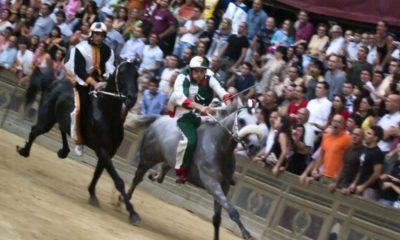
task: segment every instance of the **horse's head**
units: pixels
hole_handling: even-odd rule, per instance
[[[114,79],[116,83],[115,85],[117,93],[127,97],[123,100],[125,105],[127,111],[128,110],[135,105],[137,98],[138,90],[138,86],[137,82],[138,74],[135,62],[128,61],[124,61],[118,65],[115,71],[113,80]]]
[[[260,139],[261,141],[262,131],[258,124],[258,120],[255,111],[256,107],[253,103],[252,106],[248,106],[238,109],[235,113],[235,117],[233,129],[237,134],[241,140],[242,144],[244,144],[247,151],[248,155],[253,156],[260,150],[261,146]]]

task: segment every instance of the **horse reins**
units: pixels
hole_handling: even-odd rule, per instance
[[[97,94],[102,94],[114,97],[121,98],[119,99],[127,98],[125,95],[120,92],[118,84],[118,78],[119,70],[120,66],[124,64],[125,63],[131,63],[131,60],[128,60],[124,61],[118,65],[116,70],[115,77],[115,81],[116,93],[109,92],[107,91],[102,91],[104,90],[99,91],[93,90],[89,92],[89,95],[93,95],[96,99],[97,98]]]

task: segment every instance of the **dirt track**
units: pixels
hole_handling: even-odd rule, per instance
[[[93,167],[68,159],[62,160],[57,158],[55,153],[43,147],[34,144],[31,152],[31,156],[27,159],[20,157],[15,150],[15,145],[21,145],[26,141],[10,133],[0,129],[0,240],[24,240],[28,239],[49,240],[83,240],[87,239],[106,240],[118,239],[141,240],[170,240],[183,239],[188,240],[213,239],[213,229],[211,220],[206,221],[182,209],[163,202],[138,189],[135,193],[134,206],[141,216],[142,220],[139,226],[133,226],[128,223],[128,215],[124,208],[118,208],[113,205],[115,195],[112,194],[114,188],[110,178],[104,173],[97,186],[97,195],[101,205],[100,209],[91,206],[87,203],[88,197],[87,187],[91,179],[93,172]],[[221,239],[240,239],[229,231],[221,227]]]

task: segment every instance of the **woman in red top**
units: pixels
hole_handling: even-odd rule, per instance
[[[339,114],[343,116],[346,122],[350,115],[349,111],[346,109],[345,105],[346,101],[344,97],[343,96],[335,95],[333,99],[332,105],[331,112],[328,119],[328,123],[330,124],[332,119],[335,114]]]

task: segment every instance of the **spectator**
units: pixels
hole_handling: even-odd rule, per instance
[[[63,80],[65,79],[64,62],[64,56],[65,56],[64,52],[60,49],[58,49],[55,54],[55,57],[53,63],[53,69],[55,80]]]
[[[383,20],[382,20],[377,23],[376,32],[376,37],[378,58],[378,69],[376,70],[380,70],[384,71],[387,64],[389,63],[393,49],[393,38],[388,32],[388,30],[389,26],[387,22]]]
[[[322,183],[329,184],[334,182],[338,175],[343,163],[343,157],[346,150],[350,147],[351,143],[351,138],[345,131],[345,122],[343,116],[336,114],[332,120],[332,132],[324,135],[322,139],[321,150],[319,155],[313,168],[312,175],[315,178],[321,176]],[[321,165],[323,165],[323,169],[322,172],[318,172]]]
[[[329,41],[329,38],[326,34],[327,30],[327,26],[324,24],[319,24],[317,28],[317,34],[313,35],[308,45],[308,53],[313,57],[317,58],[323,55],[322,53],[323,53]]]
[[[349,113],[353,113],[354,108],[354,102],[356,98],[353,93],[353,84],[349,83],[351,82],[345,81],[342,87],[342,95],[346,100],[345,106],[347,110],[348,108]]]
[[[272,175],[277,176],[279,172],[284,170],[283,164],[285,162],[289,152],[289,148],[291,139],[291,126],[289,118],[285,116],[279,116],[274,123],[274,128],[276,132],[275,140],[273,145],[270,151],[269,157],[272,156],[272,160],[276,158],[276,162],[269,162],[269,158],[267,156],[267,163],[273,164]]]
[[[266,64],[259,69],[255,69],[256,72],[262,75],[261,81],[256,83],[256,89],[257,93],[261,93],[265,92],[265,90],[271,86],[271,84],[272,76],[277,75],[281,78],[283,82],[286,67],[286,63],[284,57],[286,52],[286,48],[282,46],[279,46],[274,53],[273,58],[269,60]]]
[[[367,32],[367,44],[364,44],[369,48],[369,52],[367,58],[368,63],[373,64],[371,65],[375,66],[377,65],[379,60],[378,57],[377,44],[376,39],[376,35],[372,33],[368,34]]]
[[[45,3],[46,4],[42,4],[40,12],[41,12],[41,14],[37,19],[30,34],[32,37],[32,35],[36,35],[40,37],[41,38],[46,36],[50,33],[53,28],[55,24],[53,20],[51,18],[49,14],[50,14],[50,7],[49,5]]]
[[[377,145],[378,142],[382,139],[383,135],[383,129],[378,126],[374,126],[365,133],[365,148],[363,148],[362,153],[360,157],[360,168],[355,180],[349,188],[350,192],[354,192],[368,199],[374,200],[378,200],[379,179],[382,173],[383,167],[384,155]]]
[[[27,49],[28,44],[28,40],[25,38],[20,38],[18,45],[18,50],[16,60],[14,65],[16,74],[17,74],[17,78],[20,79],[19,84],[21,86],[26,86],[27,82],[23,82],[22,79],[26,76],[30,75],[32,71],[32,67],[31,69],[33,58],[33,52]]]
[[[179,58],[175,55],[171,55],[166,57],[166,63],[163,70],[161,74],[159,87],[161,91],[162,91],[169,96],[172,90],[173,85],[172,78],[173,74],[177,72],[179,72],[178,65]]]
[[[12,36],[13,30],[11,27],[9,27],[3,32],[4,33],[0,35],[0,52],[7,48],[8,46],[10,37]]]
[[[62,40],[60,28],[56,26],[51,30],[51,31],[48,37],[45,41],[48,47],[48,49],[47,50],[54,61],[57,50],[62,50],[64,53],[67,49],[65,45]]]
[[[197,56],[206,57],[206,48],[207,48],[205,43],[201,41],[198,41],[196,45],[196,53],[195,53]]]
[[[17,56],[17,47],[16,49],[17,41],[17,37],[13,35],[9,38],[8,45],[0,54],[0,69],[8,69],[8,70],[12,68],[15,60]]]
[[[216,8],[218,4],[218,1],[212,0],[204,0],[204,9],[203,18],[206,20],[211,19],[213,16]]]
[[[82,24],[79,29],[76,30],[70,38],[70,43],[71,45],[75,45],[78,44],[78,43],[89,39],[90,29],[90,25],[89,27],[88,23],[82,23]]]
[[[159,37],[155,34],[150,34],[149,39],[149,44],[144,47],[143,54],[143,58],[140,65],[139,70],[140,74],[146,73],[151,75],[154,76],[158,75],[158,73],[161,67],[161,65],[163,61],[163,53],[161,49],[157,46],[158,38]]]
[[[293,84],[297,86],[304,86],[304,80],[305,79],[301,78],[301,67],[295,64],[293,64],[289,66],[288,71],[288,75],[286,79],[284,81],[285,85],[288,85]]]
[[[384,135],[382,139],[378,144],[379,147],[385,154],[391,150],[391,141],[393,137],[399,136],[399,132],[400,114],[399,110],[400,108],[400,96],[397,94],[390,94],[386,99],[385,106],[388,113],[383,116],[378,122],[377,125],[381,127],[384,131]]]
[[[231,34],[231,20],[227,18],[224,18],[221,22],[219,29],[216,30],[213,36],[213,37],[210,48],[207,54],[208,58],[215,56],[219,57],[223,55],[221,51],[224,47],[228,40]]]
[[[367,91],[368,91],[370,96],[378,106],[380,102],[385,96],[385,92],[380,87],[382,80],[384,76],[383,72],[376,70],[373,74],[372,80],[370,85],[366,85],[364,86]]]
[[[9,27],[13,28],[13,26],[9,19],[11,15],[11,11],[8,9],[3,9],[1,16],[0,23],[0,34],[2,34],[5,30],[8,26]]]
[[[31,51],[35,53],[38,48],[39,48],[40,40],[38,36],[36,35],[34,35],[29,38],[28,50],[29,49]]]
[[[220,64],[220,62],[219,57],[215,56],[214,55],[211,59],[210,64],[210,68],[213,73],[214,71],[214,77],[218,80],[220,81],[222,86],[225,86],[225,81],[224,83],[225,77],[225,72],[221,69]]]
[[[193,51],[191,47],[188,47],[183,50],[182,58],[181,58],[179,63],[178,68],[181,68],[180,69],[185,67],[189,65],[190,61],[193,56]]]
[[[324,78],[323,76],[324,70],[324,66],[322,62],[318,60],[315,60],[310,63],[309,68],[309,72],[308,76],[305,77],[305,85],[307,89],[306,97],[309,101],[316,98],[315,91],[316,85],[320,82],[324,82]]]
[[[184,0],[184,2],[179,8],[177,12],[176,18],[177,18],[180,24],[181,25],[187,21],[188,21],[196,14],[195,11],[196,5],[194,1],[195,0]]]
[[[253,53],[257,52],[260,56],[265,54],[267,53],[267,49],[269,48],[271,44],[271,40],[276,30],[275,21],[276,20],[272,17],[268,17],[266,21],[265,26],[260,29],[254,37],[251,44]]]
[[[148,86],[148,89],[144,91],[143,98],[140,109],[140,114],[143,115],[159,115],[163,113],[167,98],[167,97],[164,92],[160,91],[158,88],[159,85],[157,79],[153,78],[151,78]]]
[[[139,26],[143,28],[143,22],[141,19],[141,10],[138,8],[132,8],[130,11],[128,19],[124,30],[122,34],[125,40],[127,40],[133,36],[134,34],[134,30],[136,26]]]
[[[334,95],[341,95],[343,85],[346,80],[346,78],[342,71],[341,72],[338,68],[339,62],[339,57],[336,55],[332,55],[328,57],[328,70],[325,74],[325,81],[330,85],[328,97],[329,100],[333,100]]]
[[[114,20],[112,25],[114,29],[121,33],[121,35],[124,31],[128,18],[128,12],[127,8],[123,7],[119,7],[119,9],[117,9],[117,16]]]
[[[307,108],[310,112],[309,121],[314,127],[315,132],[319,132],[324,129],[327,125],[329,116],[331,111],[332,104],[326,97],[329,90],[329,85],[325,82],[319,82],[316,86],[315,92],[316,98],[308,102]],[[336,126],[335,130],[341,130],[339,125]],[[334,135],[339,134],[336,131]],[[343,124],[344,126],[344,121]]]
[[[278,110],[277,100],[277,96],[275,92],[271,90],[265,92],[261,103],[262,107],[265,117],[265,119],[270,119],[270,114]],[[274,125],[269,122],[267,123],[268,127],[270,127]]]
[[[63,42],[67,42],[69,38],[70,37],[71,37],[73,33],[71,29],[67,24],[66,21],[65,23],[66,17],[64,11],[59,10],[56,14],[56,26],[60,29],[63,41]]]
[[[237,92],[242,92],[243,95],[245,100],[250,98],[255,95],[255,91],[254,87],[252,87],[255,83],[255,79],[251,72],[252,70],[252,66],[250,63],[246,62],[241,65],[240,72],[233,75],[232,76],[226,83],[227,87],[234,87]],[[246,90],[247,88],[247,91],[243,92],[242,91]]]
[[[81,7],[81,1],[79,0],[68,0],[67,4],[66,2],[65,10],[66,22],[68,23],[72,22],[75,18],[76,14],[77,14]]]
[[[223,70],[228,70],[237,68],[243,61],[247,51],[249,44],[248,40],[246,36],[247,32],[247,23],[243,22],[239,24],[238,33],[230,35],[227,42],[221,50],[221,56],[223,56],[222,63],[221,62]]]
[[[362,46],[361,39],[361,34],[359,31],[355,31],[354,33],[355,34],[348,37],[347,36],[345,40],[346,46],[346,56],[349,62],[357,61],[358,59],[358,52],[361,46]],[[368,54],[369,53],[365,54],[368,55]]]
[[[331,111],[328,119],[328,123],[329,125],[334,115],[338,114],[342,115],[346,123],[348,119],[350,114],[346,108],[345,107],[345,99],[343,96],[339,95],[335,95],[333,98]]]
[[[180,37],[179,41],[175,44],[175,48],[174,49],[173,54],[176,55],[181,58],[182,56],[183,49],[194,46],[200,35],[205,29],[206,25],[205,21],[201,18],[202,12],[202,8],[195,5],[194,9],[194,13],[190,20],[186,21],[187,22],[183,25],[185,26],[179,28],[179,33]]]
[[[127,60],[138,60],[142,58],[143,54],[143,50],[145,46],[145,44],[143,40],[143,34],[142,27],[140,26],[136,26],[134,30],[133,36],[124,44],[122,50],[121,48],[120,57],[122,61]]]
[[[348,74],[348,80],[354,85],[361,84],[360,75],[362,69],[368,70],[368,71],[372,72],[373,66],[366,61],[366,58],[368,54],[368,48],[364,46],[361,46],[358,51],[357,56],[358,60],[354,62],[353,62]]]
[[[36,21],[36,18],[34,10],[31,6],[27,10],[25,19],[21,19],[22,24],[21,25],[21,35],[27,37],[31,35],[32,34],[30,34]]]
[[[99,19],[97,15],[98,9],[97,3],[94,1],[88,1],[84,9],[84,10],[80,25],[84,23],[90,26],[95,22],[99,21]],[[111,19],[111,23],[113,20],[114,19]]]
[[[233,1],[229,2],[228,6],[223,16],[223,18],[227,18],[231,20],[232,24],[231,34],[239,34],[239,25],[246,21],[247,19],[247,13],[248,9],[243,0],[235,0],[237,1]],[[247,37],[247,32],[246,35]]]
[[[307,44],[310,40],[314,32],[314,28],[312,24],[309,20],[309,14],[305,10],[301,10],[298,14],[298,20],[295,22],[294,27],[296,31],[295,37],[295,41],[294,45],[297,45],[301,43]]]
[[[293,150],[292,148],[293,153],[288,159],[286,165],[286,171],[290,172],[294,174],[299,175],[304,172],[307,166],[307,163],[308,157],[310,153],[310,148],[304,143],[305,129],[303,125],[299,124],[297,124],[292,130],[291,139],[292,144],[293,142]]]
[[[400,69],[399,62],[396,60],[391,60],[389,66],[388,71],[389,75],[388,73],[385,78],[383,80],[380,86],[380,88],[385,94],[388,93],[390,84],[394,81],[393,80],[394,75],[400,73]]]
[[[396,162],[393,167],[388,174],[385,174],[381,175],[380,179],[382,183],[379,202],[385,205],[386,205],[399,208],[400,184],[400,165],[399,156],[396,156]]]
[[[268,16],[266,12],[262,9],[263,5],[262,1],[260,0],[254,0],[253,2],[252,9],[249,10],[247,14],[247,19],[246,21],[248,25],[248,29],[247,36],[249,40],[252,40],[263,26]]]
[[[289,105],[294,98],[294,89],[295,85],[284,85],[282,82],[282,93],[283,93],[280,97],[279,112],[281,116],[288,116],[288,109]]]
[[[304,129],[304,141],[305,145],[309,147],[311,154],[314,150],[314,147],[316,139],[316,137],[315,132],[313,127],[309,122],[309,111],[306,109],[308,108],[302,108],[298,110],[297,117],[297,124],[299,124],[303,125]]]
[[[298,113],[300,109],[308,107],[307,106],[308,101],[305,99],[305,95],[306,91],[305,87],[301,86],[302,85],[297,85],[295,86],[294,87],[294,91],[293,98],[288,107],[288,116],[290,117],[292,124],[293,124],[297,123]]]
[[[293,35],[294,33],[293,24],[291,20],[287,19],[282,23],[280,30],[279,28],[274,34],[271,40],[271,46],[268,51],[272,52],[279,46],[283,46],[288,47],[294,43]]]
[[[114,17],[111,15],[107,15],[104,20],[104,24],[106,25],[107,29],[107,33],[106,37],[104,41],[114,52],[115,55],[118,56],[125,42],[122,36],[118,31],[114,29],[112,25],[114,20]]]
[[[360,128],[354,128],[351,133],[352,144],[350,146],[345,152],[343,156],[343,165],[339,174],[337,178],[334,183],[331,183],[328,187],[330,191],[334,191],[336,189],[341,189],[341,193],[348,194],[350,185],[353,183],[359,170],[360,163],[360,159],[363,149],[364,131]]]
[[[267,156],[269,156],[272,150],[272,148],[278,135],[277,134],[278,131],[275,128],[275,124],[276,120],[280,117],[277,111],[272,111],[269,116],[265,114],[265,109],[263,109],[263,114],[264,112],[265,119],[269,119],[267,124],[269,129],[268,134],[266,138],[265,147],[260,150],[252,160],[255,162],[260,164],[265,167],[267,163]],[[276,163],[277,158],[271,157],[274,155],[271,155],[270,159],[273,158]]]
[[[139,89],[136,103],[129,111],[126,118],[124,123],[124,127],[129,127],[135,129],[137,126],[137,122],[139,118],[140,109],[142,104],[144,95],[144,91],[148,89],[150,80],[150,77],[147,75],[143,75],[138,78],[139,84]]]
[[[358,115],[354,113],[352,113],[347,120],[346,125],[346,129],[349,134],[351,134],[355,128],[361,128],[362,122],[362,118]]]
[[[205,44],[205,47],[206,53],[208,52],[212,43],[215,29],[215,21],[213,18],[209,18],[206,23],[206,30],[200,34],[199,38],[199,42],[201,42]]]
[[[172,13],[168,8],[170,0],[161,0],[158,8],[155,9],[153,15],[151,19],[151,29],[150,33],[158,34],[159,40],[159,45],[162,50],[165,54],[170,54],[173,50],[175,38],[175,34],[174,33],[177,25],[177,21]]]
[[[373,113],[373,109],[374,103],[372,99],[370,97],[366,96],[361,98],[360,99],[360,104],[357,110],[356,111],[356,115],[360,116],[362,122],[361,127],[364,131],[366,131],[370,128],[376,124],[375,119],[375,114]]]
[[[342,28],[338,25],[333,25],[330,30],[331,40],[330,39],[329,45],[326,51],[326,55],[336,54],[338,55],[342,54],[342,53],[344,46],[344,39],[342,35]]]

